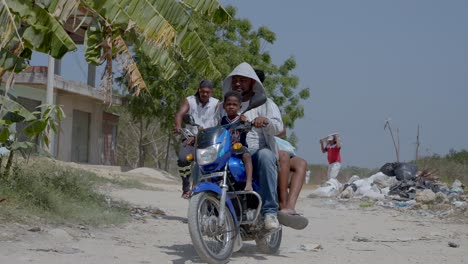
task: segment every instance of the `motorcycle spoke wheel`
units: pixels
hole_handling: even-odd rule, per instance
[[[224,263],[228,261],[232,253],[235,237],[236,235],[234,222],[228,208],[225,209],[225,218],[224,225],[220,226],[219,223],[219,199],[212,193],[199,193],[192,197],[190,201],[189,212],[189,229],[193,244],[200,258],[209,263]]]

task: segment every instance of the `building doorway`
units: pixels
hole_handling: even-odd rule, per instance
[[[72,136],[71,161],[81,163],[89,163],[89,134],[90,122],[91,114],[90,113],[77,110],[73,110],[73,119]]]

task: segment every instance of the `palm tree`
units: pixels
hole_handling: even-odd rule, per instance
[[[229,19],[229,15],[217,0],[73,0],[0,0],[0,71],[0,81],[5,71],[18,72],[24,69],[33,51],[46,53],[59,60],[68,52],[75,50],[77,44],[84,44],[87,63],[98,65],[106,61],[106,79],[109,90],[112,86],[112,60],[117,60],[128,76],[129,86],[138,94],[146,86],[132,57],[131,49],[140,50],[151,59],[151,63],[160,65],[163,69],[163,77],[170,78],[179,71],[184,70],[176,61],[185,60],[192,67],[207,77],[215,78],[221,75],[212,62],[209,52],[197,33],[197,27],[190,14],[195,12],[210,18],[213,23],[224,23]]]

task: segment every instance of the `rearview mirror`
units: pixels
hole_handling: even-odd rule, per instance
[[[189,114],[185,114],[183,117],[183,122],[186,124],[188,124],[192,126],[198,126],[195,122],[193,116],[192,116]]]
[[[243,114],[248,111],[255,108],[260,106],[264,104],[267,100],[266,96],[265,96],[264,92],[256,92],[251,98],[249,102],[249,106],[241,113]]]

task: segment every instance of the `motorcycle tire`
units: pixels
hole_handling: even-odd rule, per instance
[[[280,247],[282,238],[282,229],[268,235],[255,239],[256,245],[257,245],[257,249],[262,253],[267,254],[273,254],[277,253]]]
[[[208,192],[202,192],[192,196],[190,200],[188,212],[188,226],[193,245],[199,257],[206,263],[214,263],[219,264],[228,262],[232,254],[236,237],[238,233],[232,216],[228,208],[225,209],[225,219],[223,227],[218,226],[219,208],[220,202],[216,193]]]

